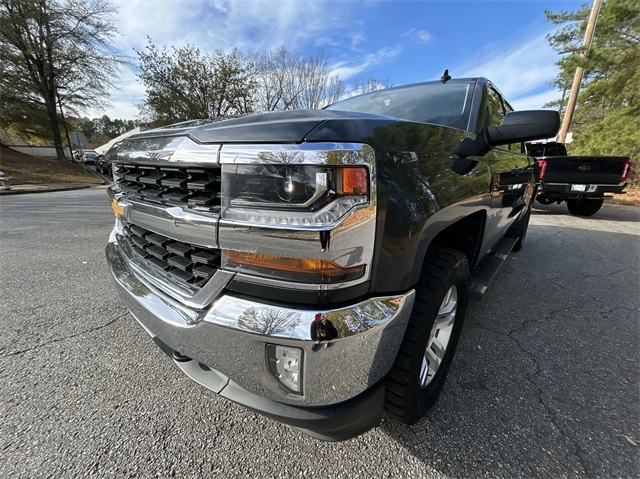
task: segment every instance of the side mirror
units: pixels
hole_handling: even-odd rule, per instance
[[[557,133],[560,127],[560,118],[558,112],[554,110],[532,110],[526,111],[507,112],[500,126],[488,126],[485,130],[486,139],[489,146],[496,146],[501,145],[554,137]]]

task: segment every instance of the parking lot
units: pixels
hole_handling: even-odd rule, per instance
[[[410,429],[385,417],[381,426],[357,438],[339,443],[319,442],[216,396],[182,375],[132,319],[116,295],[104,256],[104,247],[114,219],[103,187],[85,190],[0,197],[0,375],[2,390],[0,413],[0,477],[8,477],[343,477],[347,478],[400,477],[455,478],[636,477],[640,463],[640,379],[640,208],[606,205],[592,218],[571,217],[564,206],[536,207],[523,251],[512,254],[482,302],[471,304],[454,364],[439,403],[426,418]]]

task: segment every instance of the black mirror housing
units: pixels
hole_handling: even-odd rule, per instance
[[[558,112],[554,110],[531,110],[527,111],[522,111],[508,112],[500,126],[490,126],[486,127],[485,132],[487,143],[491,146],[495,146],[526,141],[551,138],[556,135],[560,127],[560,117]]]

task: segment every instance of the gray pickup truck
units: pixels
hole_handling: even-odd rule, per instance
[[[546,205],[566,201],[569,212],[578,216],[591,216],[601,209],[605,197],[610,197],[611,193],[623,193],[631,167],[631,163],[628,157],[610,156],[567,156],[567,150],[564,144],[553,141],[540,141],[527,143],[526,147],[530,156],[536,158],[538,167],[538,188],[536,199],[540,203]]]
[[[406,424],[413,424],[435,403],[442,388],[460,336],[468,298],[480,298],[510,251],[521,249],[527,230],[535,185],[533,161],[524,152],[523,142],[555,135],[559,126],[558,113],[549,110],[514,112],[494,85],[482,77],[395,87],[344,100],[325,109],[276,112],[211,123],[193,122],[147,131],[122,141],[110,150],[115,182],[109,192],[116,221],[105,252],[120,294],[133,316],[185,374],[219,395],[324,440],[345,440],[378,425],[383,409]]]

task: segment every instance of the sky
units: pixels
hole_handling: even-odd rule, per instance
[[[549,84],[555,77],[558,54],[549,47],[546,36],[558,27],[546,20],[545,11],[575,11],[590,0],[571,1],[553,0],[339,0],[111,0],[117,11],[113,20],[120,34],[114,39],[116,48],[127,57],[131,65],[123,68],[119,79],[115,80],[111,98],[111,108],[86,111],[86,115],[93,118],[106,114],[112,118],[135,119],[138,115],[137,105],[143,102],[146,91],[136,77],[137,63],[136,51],[143,50],[149,36],[156,46],[179,47],[189,43],[198,47],[204,52],[236,48],[245,53],[274,50],[282,46],[305,55],[323,52],[327,55],[333,71],[348,83],[359,78],[389,79],[393,86],[438,79],[447,68],[454,78],[482,76],[490,79],[517,110],[541,108],[544,104],[562,96]]]

